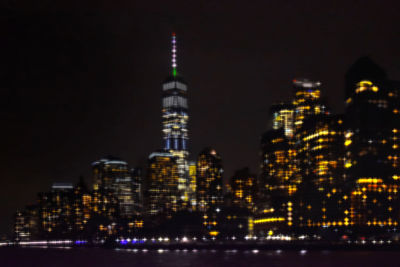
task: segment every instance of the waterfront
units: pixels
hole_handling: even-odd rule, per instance
[[[171,250],[121,249],[81,248],[25,248],[5,247],[0,249],[0,266],[117,266],[121,267],[128,266],[241,266],[375,266],[379,265],[384,266],[398,266],[398,260],[400,252],[394,251],[342,251],[338,250],[334,251],[328,250],[284,250]]]

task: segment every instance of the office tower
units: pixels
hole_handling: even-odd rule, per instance
[[[69,183],[54,183],[52,186],[51,191],[46,193],[39,193],[39,202],[38,206],[39,212],[39,217],[41,233],[42,237],[70,237],[73,230],[72,209],[71,202],[73,191],[73,185]]]
[[[238,208],[243,209],[247,209],[251,213],[255,212],[256,205],[255,207],[256,199],[256,175],[251,173],[250,172],[249,168],[243,168],[245,169],[237,170],[234,174],[231,179],[231,186],[233,201],[233,205]]]
[[[131,175],[128,166],[126,162],[114,157],[109,156],[99,160],[92,163],[94,183],[93,187],[95,191],[101,191],[105,193],[110,192],[117,198],[119,207],[119,215],[123,218],[128,218],[133,216],[135,212],[135,203],[133,198],[134,192],[133,183]]]
[[[197,171],[196,162],[194,161],[190,161],[189,164],[189,197],[190,207],[193,211],[197,209],[196,191],[197,183]]]
[[[263,134],[261,142],[261,173],[258,185],[259,190],[258,203],[258,210],[253,222],[254,231],[262,234],[266,234],[271,231],[275,232],[277,231],[284,232],[293,226],[293,196],[299,185],[299,181],[295,180],[295,174],[299,173],[296,161],[297,157],[297,153],[294,147],[294,138],[286,136],[284,127],[276,130],[272,129]]]
[[[293,80],[293,84],[295,92],[295,97],[293,102],[294,110],[294,126],[297,131],[301,127],[303,122],[307,117],[312,115],[316,115],[327,112],[325,105],[322,104],[320,100],[320,89],[321,83],[317,81],[311,81],[307,79],[297,79]]]
[[[72,213],[74,226],[74,233],[77,237],[82,236],[86,229],[87,231],[87,226],[89,221],[92,217],[92,212],[93,208],[92,203],[92,196],[84,182],[83,177],[80,177],[79,182],[75,185],[73,189],[73,193],[71,201],[72,209]]]
[[[298,166],[302,181],[298,189],[294,202],[296,225],[301,228],[307,228],[306,231],[313,231],[318,227],[339,226],[345,226],[350,224],[344,213],[348,208],[348,201],[346,201],[344,166],[344,133],[343,116],[320,114],[308,117],[296,133],[296,139],[302,141],[298,143],[297,150]]]
[[[130,170],[132,179],[133,187],[133,193],[134,211],[134,215],[139,216],[137,215],[141,215],[143,207],[143,173],[141,168],[134,168]]]
[[[25,209],[16,212],[14,216],[14,241],[23,241],[34,240],[38,238],[39,228],[39,220],[38,207],[35,205],[30,205],[25,207]]]
[[[272,115],[272,129],[276,130],[280,129],[284,129],[284,134],[289,138],[293,137],[294,131],[294,106],[291,104],[285,103],[282,103],[278,104],[274,104],[270,109],[270,115]]]
[[[223,204],[223,182],[222,177],[223,173],[222,162],[221,158],[215,150],[211,148],[205,148],[199,155],[197,159],[197,185],[196,189],[197,207],[198,211],[204,214],[203,217],[204,221],[203,223],[207,230],[208,234],[215,236],[219,234],[218,216]]]
[[[188,176],[188,164],[187,159],[189,154],[188,147],[188,123],[189,117],[188,113],[187,92],[187,86],[177,71],[177,42],[175,32],[172,35],[172,75],[167,78],[162,87],[163,91],[162,96],[162,127],[164,146],[164,150],[170,153],[176,158],[176,162],[178,169],[178,174],[179,178],[178,183],[178,188],[180,193],[180,197],[183,202],[182,205],[189,205],[188,192],[190,188]]]
[[[398,195],[399,185],[399,173],[398,169],[399,157],[399,130],[400,126],[399,117],[399,82],[388,80],[385,71],[381,68],[368,57],[363,57],[356,61],[350,68],[346,74],[346,111],[345,115],[346,125],[345,139],[344,143],[346,151],[346,174],[349,186],[353,191],[348,194],[351,204],[348,216],[351,224],[360,227],[375,227],[375,232],[388,226],[392,227],[397,225],[399,220],[399,199]]]
[[[23,241],[30,240],[30,234],[27,214],[23,211],[17,211],[14,215],[14,240],[17,241]]]
[[[197,161],[197,189],[196,193],[197,197],[197,205],[199,211],[207,211],[214,208],[221,207],[223,199],[223,184],[222,177],[223,171],[221,158],[214,149],[210,148],[205,148],[199,155]]]
[[[177,163],[176,164],[177,158],[169,152],[160,151],[152,153],[149,157],[147,183],[148,181],[146,199],[147,197],[147,215],[162,215],[171,218],[172,214],[182,208],[179,189],[178,191],[179,177]]]
[[[261,146],[261,153],[262,157],[261,166],[261,174],[259,178],[259,186],[260,190],[258,208],[258,212],[253,221],[254,230],[265,234],[270,231],[275,232],[287,232],[294,227],[295,215],[298,209],[296,205],[300,203],[302,194],[298,191],[306,177],[303,169],[305,161],[311,160],[307,158],[303,158],[305,149],[308,152],[309,146],[304,147],[304,141],[299,132],[305,129],[304,123],[319,115],[324,115],[328,113],[326,107],[320,100],[320,82],[316,82],[305,79],[297,80],[293,80],[294,91],[295,95],[292,105],[283,103],[271,107],[270,115],[272,115],[272,129],[268,130],[262,137]],[[307,165],[307,168],[312,167]]]

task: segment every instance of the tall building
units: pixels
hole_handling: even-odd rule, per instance
[[[181,200],[184,200],[183,205],[188,205],[188,191],[190,191],[190,184],[188,176],[188,157],[189,153],[188,148],[188,122],[189,118],[188,111],[187,90],[187,86],[177,71],[177,42],[175,32],[172,35],[172,75],[167,78],[162,87],[163,91],[162,96],[162,127],[164,146],[164,150],[172,154],[176,159],[179,177],[178,186]]]
[[[39,230],[39,220],[38,207],[35,205],[29,205],[23,210],[16,212],[14,216],[14,241],[21,241],[34,240],[38,238]]]
[[[286,136],[284,127],[279,129],[272,129],[263,134],[261,142],[261,173],[258,185],[259,190],[258,203],[258,212],[253,221],[254,231],[259,233],[266,234],[270,231],[277,231],[284,232],[293,226],[293,196],[297,191],[299,184],[296,178],[295,174],[299,173],[296,160],[297,158],[297,153],[294,146],[294,138]]]
[[[197,161],[197,183],[196,194],[198,210],[204,212],[221,206],[223,201],[223,179],[222,181],[223,173],[222,162],[221,158],[218,153],[214,149],[210,148],[205,148],[199,155]]]
[[[168,152],[161,151],[152,153],[149,157],[148,171],[146,197],[147,201],[146,205],[147,215],[162,215],[167,217],[171,217],[173,213],[182,208],[180,194],[178,189],[179,179],[177,163],[176,164],[177,158]]]
[[[294,110],[294,126],[296,130],[302,126],[303,122],[308,116],[321,114],[326,112],[326,108],[321,102],[320,97],[321,93],[320,89],[321,83],[317,81],[311,81],[307,79],[295,80],[297,79],[293,80],[293,84],[295,91],[295,97],[293,102]]]
[[[132,217],[135,213],[134,188],[134,182],[132,179],[128,166],[126,162],[114,157],[109,156],[99,160],[92,163],[93,170],[94,184],[93,186],[94,190],[98,190],[105,192],[111,192],[117,198],[119,207],[119,215],[124,218]]]
[[[38,206],[39,212],[40,232],[43,237],[70,237],[74,229],[74,225],[72,217],[73,209],[71,202],[73,191],[73,185],[69,183],[54,183],[50,192],[44,193],[39,193],[39,202]]]
[[[133,193],[134,211],[134,215],[141,215],[143,207],[143,173],[141,168],[134,168],[130,170],[132,179],[133,187]]]
[[[302,180],[296,195],[294,202],[296,225],[304,230],[311,232],[320,227],[337,226],[344,226],[349,225],[349,221],[345,220],[344,212],[348,209],[348,201],[346,201],[346,197],[344,169],[344,133],[343,116],[319,114],[312,116],[305,120],[302,126],[296,133],[296,139],[299,140],[297,148],[298,167]]]
[[[399,140],[400,136],[399,103],[399,93],[400,83],[388,80],[385,71],[381,68],[368,57],[362,57],[354,63],[346,74],[346,111],[345,115],[346,125],[345,139],[344,143],[346,151],[346,175],[348,179],[348,186],[354,191],[348,193],[351,200],[351,207],[348,213],[349,220],[353,226],[381,229],[396,226],[399,221],[399,198],[398,194],[399,186]]]
[[[223,181],[222,179],[223,175],[222,160],[218,153],[213,148],[205,148],[199,155],[197,161],[197,185],[196,190],[197,206],[197,210],[203,214],[204,221],[203,223],[210,235],[214,236],[219,234],[218,216],[223,204]]]
[[[83,235],[87,229],[87,224],[88,226],[89,221],[92,217],[93,206],[92,205],[92,195],[89,191],[85,183],[84,182],[83,177],[80,177],[79,182],[74,186],[72,198],[70,200],[72,208],[72,213],[74,228],[73,230],[77,237]]]
[[[294,107],[292,104],[284,103],[279,103],[281,104],[276,104],[272,106],[270,110],[270,114],[272,115],[272,129],[276,130],[280,129],[284,129],[284,134],[289,138],[293,137],[294,131],[294,113],[295,115]]]
[[[255,206],[256,200],[256,175],[251,173],[250,172],[249,168],[243,168],[245,169],[237,170],[234,174],[231,179],[232,201],[234,206],[243,209],[247,209],[251,213],[255,212],[256,204]]]
[[[316,116],[328,114],[327,109],[320,99],[321,92],[320,89],[321,83],[304,79],[293,80],[293,84],[295,96],[291,104],[280,104],[272,106],[270,114],[272,115],[272,129],[268,130],[263,136],[261,142],[261,153],[262,157],[261,166],[261,174],[259,178],[260,197],[258,207],[258,213],[253,222],[255,231],[265,233],[271,231],[290,232],[293,227],[296,220],[295,215],[298,209],[298,204],[301,200],[299,189],[308,187],[303,187],[303,183],[307,181],[306,172],[314,173],[315,170],[309,170],[314,167],[311,162],[313,159],[305,157],[305,153],[309,151],[310,145],[305,143],[305,139],[299,133],[305,131],[314,133],[314,129],[312,125],[305,126],[307,121],[312,121]]]
[[[197,209],[196,191],[197,185],[197,171],[196,162],[194,161],[190,161],[189,164],[189,197],[190,207],[193,211]]]

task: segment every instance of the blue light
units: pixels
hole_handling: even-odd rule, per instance
[[[182,141],[182,148],[183,150],[187,150],[186,145],[186,141],[184,138]]]
[[[175,150],[178,150],[178,139],[174,139],[174,146]]]
[[[126,240],[122,240],[121,239],[120,244],[125,245],[129,242]]]

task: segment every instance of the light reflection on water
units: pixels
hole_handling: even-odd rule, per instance
[[[309,266],[395,266],[400,256],[400,252],[390,251],[371,252],[367,251],[338,251],[324,250],[320,251],[306,250],[274,250],[250,249],[246,250],[230,249],[220,250],[212,249],[135,249],[129,248],[125,249],[75,248],[66,247],[52,248],[0,248],[0,266],[94,266],[116,266],[120,267],[131,266],[227,266]]]

